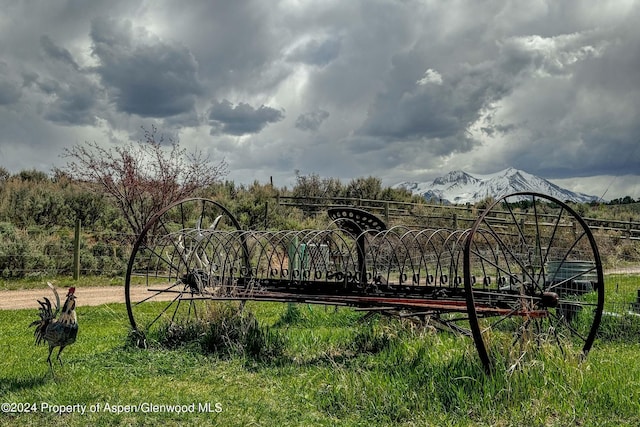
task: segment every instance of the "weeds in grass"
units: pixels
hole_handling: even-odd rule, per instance
[[[286,310],[281,316],[277,323],[273,326],[279,327],[277,326],[282,326],[295,324],[299,322],[303,317],[300,309],[298,304],[288,303]]]
[[[239,312],[236,307],[229,305],[217,305],[212,308],[207,318],[187,323],[176,323],[168,324],[161,328],[153,339],[160,346],[167,349],[186,348],[200,351],[206,354],[214,354],[222,358],[247,357],[257,361],[270,362],[275,361],[282,357],[285,346],[285,340],[282,335],[266,326],[261,326],[253,313],[249,311]]]
[[[389,348],[395,337],[388,328],[381,328],[377,322],[371,322],[362,326],[356,333],[353,339],[352,344],[353,351],[357,353],[366,353],[375,354],[380,352],[385,349]]]

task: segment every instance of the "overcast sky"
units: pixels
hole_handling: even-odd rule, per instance
[[[229,179],[247,184],[257,180],[283,186],[295,183],[295,171],[344,180],[373,175],[389,186],[402,181],[429,181],[454,169],[483,175],[514,166],[573,190],[613,198],[628,195],[640,199],[640,5],[637,1],[371,0],[100,1],[0,0],[0,165],[12,172],[34,168],[45,172],[64,164],[63,149],[90,140],[106,145],[141,139],[141,126],[156,125],[167,136],[177,137],[188,150],[198,149],[229,163]]]

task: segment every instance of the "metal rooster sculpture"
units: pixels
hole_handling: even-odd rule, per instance
[[[49,345],[49,353],[47,361],[52,369],[51,355],[55,347],[60,347],[56,358],[62,366],[62,361],[59,356],[66,346],[73,344],[76,340],[78,329],[77,317],[75,310],[76,304],[75,287],[69,288],[64,304],[60,310],[60,299],[56,289],[51,283],[47,283],[54,293],[56,300],[55,311],[53,310],[51,302],[48,298],[44,297],[43,301],[37,300],[40,306],[39,311],[40,319],[31,323],[29,327],[36,326],[34,333],[36,346],[45,342]],[[57,316],[60,311],[60,316]]]

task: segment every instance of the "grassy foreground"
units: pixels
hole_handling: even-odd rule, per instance
[[[502,370],[491,376],[484,375],[471,340],[384,318],[365,323],[358,322],[363,314],[352,310],[269,303],[246,305],[282,346],[271,358],[256,358],[249,355],[206,355],[193,345],[170,349],[157,347],[145,350],[126,345],[128,328],[125,305],[117,304],[77,308],[81,328],[77,343],[63,352],[65,367],[56,366],[55,378],[51,376],[46,362],[47,348],[33,346],[32,332],[27,326],[36,314],[35,310],[0,311],[0,401],[3,405],[0,425],[135,425],[314,426],[318,425],[493,426],[607,426],[640,425],[640,339],[629,336],[619,341],[612,332],[596,343],[586,362],[544,353],[513,372]],[[622,287],[638,284],[624,281]],[[23,412],[8,413],[7,408]]]

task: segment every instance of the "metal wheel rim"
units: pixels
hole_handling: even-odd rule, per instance
[[[490,317],[482,313],[485,309],[481,303],[489,297],[472,279],[477,271],[477,260],[481,258],[475,245],[483,232],[492,234],[489,220],[491,214],[507,202],[514,202],[521,197],[531,201],[534,211],[535,243],[537,254],[543,260],[550,261],[549,255],[555,239],[560,240],[560,222],[565,216],[574,221],[579,231],[576,239],[569,238],[571,248],[566,248],[566,255],[557,266],[553,278],[546,277],[548,266],[541,265],[537,271],[535,266],[529,277],[543,279],[539,281],[532,280],[531,286],[545,292],[554,292],[565,288],[567,283],[578,283],[580,279],[588,276],[595,278],[595,289],[586,295],[592,300],[583,303],[568,291],[559,295],[558,307],[550,308],[532,298],[526,304],[534,306],[542,312],[547,311],[549,322],[556,327],[562,326],[560,320],[567,323],[568,334],[580,343],[582,355],[586,355],[592,347],[601,318],[604,304],[604,279],[600,257],[594,237],[584,220],[568,205],[552,197],[537,193],[523,192],[508,195],[496,200],[476,221],[467,236],[464,251],[464,280],[470,329],[482,364],[487,371],[492,371],[494,363],[487,339],[494,326],[487,327],[485,320]],[[557,282],[558,272],[566,265],[571,266],[569,257],[577,246],[586,247],[592,264],[588,271],[582,271],[568,282]],[[540,230],[543,224],[535,210],[550,202],[559,209],[556,220],[549,233],[544,235]],[[565,312],[567,305],[571,310],[576,309],[580,316],[587,317],[580,329],[571,330],[572,324]],[[529,322],[523,327],[532,328],[539,327],[542,321],[524,317]],[[520,332],[514,335],[514,340],[525,340],[524,333]],[[534,337],[539,341],[544,328],[533,332]],[[492,322],[493,326],[509,316],[503,315]],[[507,269],[503,267],[496,267],[511,278],[514,274],[507,274]],[[514,222],[518,215],[511,210],[510,214]],[[520,239],[525,240],[526,234],[520,229]],[[516,287],[524,288],[524,282]],[[507,259],[515,255],[505,255]],[[548,243],[545,250],[543,244]]]
[[[181,274],[193,273],[193,266],[186,262],[169,259],[165,260],[171,273],[169,279],[174,278],[174,284],[169,280],[162,286],[163,291],[157,293],[150,290],[148,276],[146,280],[148,294],[142,299],[134,302],[133,293],[133,277],[138,275],[136,271],[136,265],[145,250],[150,250],[146,243],[148,239],[162,235],[161,229],[165,227],[167,236],[170,230],[166,217],[182,211],[184,216],[174,223],[180,226],[176,233],[182,233],[187,237],[192,237],[199,232],[197,227],[210,225],[204,223],[205,217],[213,213],[223,216],[225,221],[231,229],[242,230],[236,219],[225,207],[213,200],[202,198],[189,198],[174,203],[159,211],[146,225],[134,243],[128,264],[125,279],[125,300],[129,320],[132,330],[144,338],[149,325],[141,325],[140,310],[146,302],[158,302],[161,307],[157,319],[150,323],[154,324],[162,317],[171,316],[171,321],[178,321],[183,315],[185,310],[190,316],[198,317],[198,311],[211,302],[210,298],[202,298],[194,293],[183,283],[179,283]],[[173,293],[169,301],[155,301],[158,295]],[[176,252],[176,242],[165,242],[172,252]],[[194,229],[194,219],[191,214],[197,213],[200,208],[200,214],[195,216],[197,222]],[[210,221],[217,222],[219,218],[214,219],[207,217]],[[246,243],[243,251],[246,252]],[[153,247],[151,251],[157,250]]]

